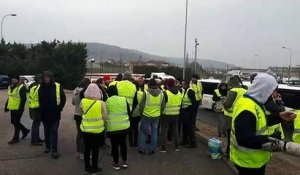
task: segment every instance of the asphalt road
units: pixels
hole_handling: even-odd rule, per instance
[[[10,118],[9,113],[3,113],[3,107],[7,97],[7,90],[0,90],[0,105],[1,106],[0,119],[0,174],[9,175],[7,174],[22,175],[43,174],[47,175],[54,174],[83,174],[83,161],[76,158],[75,143],[76,130],[73,118],[73,107],[70,102],[71,98],[71,94],[66,92],[67,102],[63,112],[59,130],[59,143],[58,147],[61,157],[57,160],[51,159],[50,155],[43,153],[43,147],[36,147],[30,146],[30,136],[23,140],[19,144],[9,145],[6,143],[12,138],[13,132],[13,127],[10,123]],[[112,158],[107,154],[110,150],[109,145],[100,151],[100,157],[99,166],[103,168],[102,174],[109,174],[116,175],[120,174],[129,175],[149,175],[157,174],[168,175],[202,175],[230,175],[235,173],[221,160],[212,160],[207,155],[207,146],[199,142],[198,148],[192,149],[183,148],[178,152],[174,152],[170,147],[166,154],[157,152],[153,155],[141,155],[137,153],[135,148],[129,148],[128,158],[129,168],[126,170],[121,170],[117,171],[112,169],[110,165]],[[31,125],[31,119],[29,118],[28,109],[23,113],[22,122],[28,129]],[[201,117],[212,119],[211,123],[214,123],[210,113],[201,112]],[[41,128],[41,134],[43,139],[43,133]]]

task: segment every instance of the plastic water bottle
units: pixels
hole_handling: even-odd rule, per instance
[[[214,138],[210,138],[212,139],[209,139],[208,144],[208,152],[209,156],[213,159],[221,159],[222,157],[222,142],[218,139]]]

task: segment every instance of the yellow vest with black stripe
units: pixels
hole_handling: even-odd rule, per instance
[[[229,117],[233,117],[232,116],[233,109],[235,105],[239,98],[243,97],[243,96],[246,92],[247,91],[243,88],[233,88],[229,90],[229,92],[232,91],[237,93],[237,95],[231,107],[232,108],[226,109],[224,107],[224,115]]]
[[[251,99],[246,97],[241,97],[237,102],[235,107],[234,108],[232,118],[232,129],[230,141],[230,158],[233,163],[241,167],[248,168],[259,168],[269,162],[271,156],[271,152],[257,149],[252,149],[240,146],[238,144],[236,140],[235,131],[235,120],[238,115],[244,111],[248,111],[254,114],[256,118],[256,134],[257,136],[262,135],[268,135],[268,131],[267,122],[264,109],[259,105]]]
[[[108,98],[106,102],[106,106],[108,117],[106,121],[106,131],[108,132],[124,130],[129,128],[130,126],[129,118],[127,108],[127,104],[126,99],[125,97],[113,96],[109,98]]]
[[[274,134],[276,130],[277,131],[281,133],[281,138],[279,139],[284,140],[285,138],[281,123],[276,124],[271,126],[268,126],[269,134],[270,135]],[[267,109],[266,111],[266,115],[270,115],[271,113],[271,111],[270,113]]]
[[[40,86],[41,85],[35,85],[31,87],[29,93],[29,97],[28,104],[29,108],[34,109],[34,108],[38,108],[39,106],[39,96],[38,94],[40,93],[38,93]]]
[[[132,114],[132,117],[136,117],[140,116],[139,109],[139,108],[143,94],[144,93],[141,88],[138,88],[137,93],[137,98],[138,104],[134,110]],[[145,88],[145,84],[144,87]],[[143,90],[145,91],[145,89]]]
[[[55,82],[56,90],[56,97],[57,105],[60,105],[61,98],[60,97],[60,88],[61,88],[60,84]]]
[[[21,88],[25,85],[21,84],[19,85],[12,90],[10,86],[8,88],[8,103],[7,108],[10,110],[18,110],[20,106],[21,101],[20,92]]]
[[[147,117],[154,118],[159,117],[161,114],[161,106],[163,98],[163,94],[161,91],[160,94],[158,96],[154,96],[149,93],[148,91],[149,90],[145,91],[146,98],[145,105],[143,112],[143,115]]]
[[[195,94],[196,101],[198,101],[202,100],[202,86],[201,82],[198,81],[197,84],[193,83],[191,83],[191,88],[194,90]]]
[[[102,106],[100,100],[93,100],[85,98],[83,98],[81,102],[82,106],[83,113],[82,117],[82,121],[80,127],[82,132],[90,133],[94,133],[95,134],[103,132],[105,128],[104,127],[104,123],[102,117]]]
[[[191,89],[193,92],[193,90],[191,87],[187,89],[188,90],[183,89],[183,93],[182,104],[182,108],[184,109],[190,106],[191,105],[192,105],[191,100],[188,96],[188,93]]]
[[[168,102],[167,102],[163,112],[164,115],[179,115],[180,111],[180,107],[182,99],[182,95],[178,90],[178,93],[176,94],[174,94],[168,90],[164,91],[166,92],[168,98]]]
[[[129,105],[131,111],[132,111],[133,99],[137,90],[136,91],[136,86],[131,82],[127,80],[122,80],[124,81],[121,81],[116,84],[118,92],[118,96],[125,97]]]
[[[293,137],[293,141],[300,144],[300,110],[297,111],[297,116],[295,120],[294,121],[294,130]]]

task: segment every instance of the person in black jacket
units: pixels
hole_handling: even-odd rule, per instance
[[[41,112],[42,120],[44,127],[44,131],[46,147],[44,153],[49,153],[50,151],[50,147],[51,145],[52,157],[52,158],[56,159],[59,157],[59,153],[57,152],[58,132],[59,123],[61,118],[61,113],[64,107],[66,100],[65,94],[62,87],[57,83],[55,83],[51,72],[47,71],[44,71],[42,75],[42,82],[41,86],[39,90],[39,99]]]
[[[20,121],[23,113],[24,112],[24,108],[26,101],[26,87],[20,82],[19,77],[20,76],[13,76],[11,80],[12,84],[9,86],[8,90],[10,95],[9,96],[6,102],[4,110],[6,112],[10,111],[11,117],[11,124],[13,124],[15,129],[13,138],[7,143],[10,144],[14,144],[19,142],[19,137],[20,129],[23,134],[22,139],[23,139],[27,136],[30,131],[30,130],[26,128],[22,125]],[[17,98],[20,101],[18,106],[16,110],[13,104],[17,104],[16,103]],[[15,97],[14,92],[18,93],[17,97]]]

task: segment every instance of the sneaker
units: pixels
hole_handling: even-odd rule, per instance
[[[122,166],[122,168],[128,168],[128,164],[127,161],[123,161]]]
[[[100,168],[96,167],[98,168],[93,168],[90,170],[90,174],[92,175],[96,175],[100,174],[100,173],[102,170],[102,168]]]
[[[159,152],[164,153],[166,153],[167,152],[165,147],[162,146],[159,150]]]
[[[26,139],[25,138],[30,132],[30,130],[28,129],[26,129],[23,134],[22,139]]]
[[[174,150],[175,152],[179,152],[180,150],[178,146],[175,146]]]
[[[39,138],[38,141],[39,143],[43,143],[45,141]]]
[[[19,140],[18,140],[13,139],[9,141],[8,144],[12,145],[13,144],[19,143]]]
[[[60,154],[56,152],[52,152],[51,156],[52,156],[53,159],[58,159],[60,155]]]
[[[138,150],[138,153],[143,154],[145,154],[145,151],[143,150]]]
[[[113,164],[112,162],[111,167],[116,170],[120,170],[121,168],[118,164],[114,163]]]
[[[46,148],[44,151],[45,154],[46,152],[46,154],[50,152],[50,148]]]
[[[85,174],[89,175],[91,171],[91,168],[85,168],[84,170],[84,174]]]
[[[149,153],[149,155],[152,155],[156,152],[154,150],[150,150]]]

